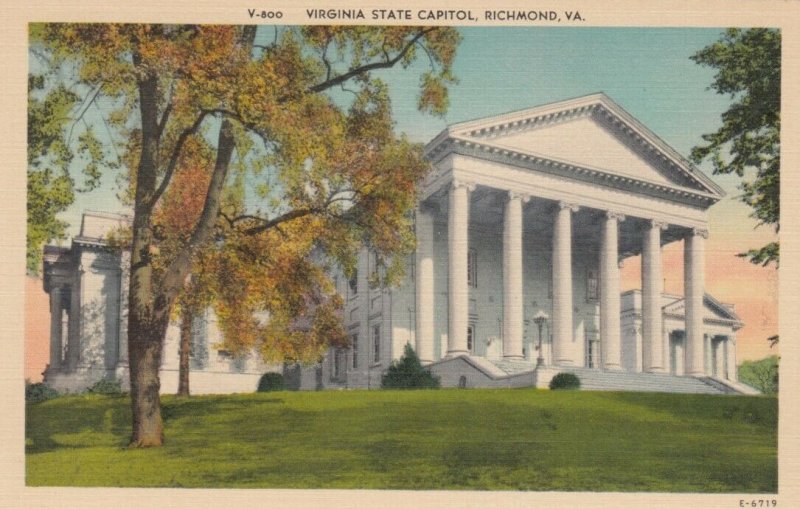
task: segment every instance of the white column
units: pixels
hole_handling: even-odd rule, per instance
[[[553,321],[552,325],[553,343],[553,362],[557,365],[574,365],[580,362],[575,359],[577,350],[575,343],[572,310],[573,306],[572,285],[572,264],[571,249],[572,237],[571,228],[572,212],[578,210],[578,206],[563,202],[559,202],[555,220],[553,236]]]
[[[731,334],[733,335],[728,335],[726,342],[727,346],[728,369],[727,373],[727,377],[729,380],[736,381],[737,380],[736,359],[736,344],[735,335]]]
[[[705,265],[704,242],[708,235],[707,230],[693,229],[691,233],[686,237],[684,245],[684,272],[686,351],[686,375],[705,375],[704,356],[703,313],[704,283],[704,269]]]
[[[416,209],[415,223],[417,244],[415,281],[416,285],[416,352],[421,362],[426,364],[434,361],[434,316],[435,309],[434,282],[433,243],[434,230],[432,214],[421,205]]]
[[[600,319],[603,365],[604,369],[613,370],[622,370],[621,364],[620,293],[620,275],[618,255],[618,222],[624,219],[623,215],[612,212],[606,212],[602,231],[600,255]]]
[[[83,267],[79,266],[74,276],[71,287],[70,308],[68,315],[68,331],[66,360],[68,367],[71,371],[76,369],[80,359],[80,350],[82,341],[81,334],[81,301],[82,293],[80,290],[82,285],[83,271]]]
[[[62,333],[62,307],[61,286],[53,286],[50,290],[50,314],[51,320],[50,343],[50,351],[49,370],[60,370],[62,351]]]
[[[449,357],[468,354],[467,339],[469,301],[468,272],[468,251],[469,193],[475,186],[454,180],[451,186],[449,198],[448,235],[448,348],[447,354]]]
[[[504,219],[503,256],[503,286],[504,290],[503,307],[503,358],[523,359],[523,280],[522,253],[522,233],[523,227],[522,204],[529,200],[529,196],[510,191],[506,205]]]
[[[662,326],[662,268],[660,234],[661,230],[666,228],[666,224],[651,220],[644,231],[642,255],[642,309],[643,331],[643,370],[647,372],[665,372]]]

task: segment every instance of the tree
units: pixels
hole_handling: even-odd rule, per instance
[[[738,376],[739,380],[758,389],[765,394],[776,394],[778,391],[779,375],[779,357],[775,355],[756,361],[744,361],[738,368]]]
[[[30,75],[28,82],[28,115],[27,228],[26,262],[28,272],[38,273],[42,255],[42,247],[46,242],[64,237],[67,225],[55,216],[65,210],[74,200],[73,182],[68,171],[69,164],[73,157],[72,152],[63,140],[70,113],[79,98],[62,86],[54,90],[43,99],[37,98],[37,93],[44,88],[44,80],[42,76]]]
[[[721,39],[703,49],[691,57],[696,63],[710,67],[717,71],[711,86],[718,94],[729,94],[734,103],[722,115],[722,125],[717,131],[701,136],[705,143],[692,148],[691,159],[698,164],[707,158],[711,160],[714,174],[735,174],[743,179],[740,185],[742,192],[740,199],[753,209],[752,215],[760,225],[769,225],[779,232],[780,196],[780,115],[781,93],[781,35],[779,30],[762,28],[746,29],[731,28],[727,30]],[[765,266],[779,263],[779,243],[775,241],[741,254],[753,263]]]
[[[421,53],[430,67],[420,78],[419,109],[439,115],[446,110],[452,63],[460,37],[454,29],[442,27],[271,27],[258,33],[255,27],[73,24],[47,24],[38,29],[32,45],[51,56],[51,70],[73,70],[86,95],[104,96],[111,105],[104,118],[123,140],[133,205],[128,333],[133,424],[131,446],[160,446],[163,441],[158,372],[169,315],[192,270],[197,253],[207,247],[217,253],[213,261],[221,305],[218,313],[226,340],[233,349],[257,345],[265,356],[305,357],[319,350],[321,342],[336,342],[340,302],[335,296],[321,260],[335,261],[352,272],[358,247],[366,244],[388,262],[387,279],[399,273],[402,255],[414,247],[410,213],[416,198],[416,185],[429,170],[419,147],[394,134],[387,86],[374,72],[396,66],[409,67]],[[199,216],[175,250],[163,249],[153,216],[171,185],[190,142],[208,142],[213,154]],[[224,209],[224,196],[229,184],[245,185],[245,210]],[[256,286],[259,278],[276,286]],[[265,310],[266,318],[252,312]]]
[[[399,360],[393,361],[386,373],[382,378],[381,385],[382,388],[403,389],[421,389],[438,388],[440,384],[440,380],[423,367],[419,359],[411,345],[407,343],[404,349],[404,353]]]

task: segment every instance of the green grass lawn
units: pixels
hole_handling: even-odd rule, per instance
[[[167,396],[163,402],[166,442],[162,449],[127,450],[130,414],[128,398],[91,395],[65,397],[27,407],[26,432],[27,484],[33,486],[245,487],[298,488],[542,490],[705,492],[777,492],[777,402],[776,398],[629,393],[478,389],[474,390],[281,392],[246,395],[193,397],[185,401]]]

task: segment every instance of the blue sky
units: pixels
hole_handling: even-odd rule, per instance
[[[408,134],[413,141],[426,142],[449,124],[603,91],[685,156],[700,139],[700,134],[716,130],[721,113],[728,107],[729,99],[707,89],[713,77],[713,71],[695,64],[688,57],[720,37],[722,29],[652,28],[611,28],[471,27],[462,29],[463,38],[453,70],[460,82],[450,89],[451,107],[443,119],[420,114],[416,109],[419,74],[429,64],[423,55],[411,69],[393,69],[381,74],[390,85],[397,130]],[[119,210],[120,206],[115,197],[113,177],[108,177],[103,188],[88,194],[78,195],[75,205],[62,217],[73,225],[69,233],[76,233],[81,211],[88,209],[110,211]],[[735,193],[735,180],[715,178],[731,194]]]
[[[424,54],[409,70],[393,69],[380,73],[390,86],[397,131],[406,133],[414,141],[426,143],[449,124],[503,113],[598,92],[604,92],[684,156],[700,141],[702,134],[715,131],[720,124],[720,115],[730,106],[731,98],[708,89],[715,71],[695,64],[689,57],[720,38],[724,29],[662,28],[628,28],[470,27],[462,30],[464,36],[453,70],[460,83],[450,88],[451,106],[444,119],[423,115],[416,110],[419,75],[430,65]],[[727,302],[735,303],[746,326],[739,334],[738,348],[740,359],[762,357],[773,354],[764,338],[777,332],[777,271],[754,266],[735,254],[776,239],[772,228],[757,228],[748,208],[736,199],[738,178],[730,176],[711,176],[729,195],[708,211],[711,235],[707,248],[707,291]],[[113,187],[114,177],[108,176],[104,187],[90,194],[78,195],[77,201],[63,217],[72,224],[70,234],[76,234],[83,210],[115,211],[120,209]],[[678,242],[665,247],[665,263],[681,266],[682,248]],[[665,290],[682,293],[682,272],[675,269],[665,281]],[[633,271],[639,264],[632,261],[627,264]],[[709,164],[700,166],[710,176]]]

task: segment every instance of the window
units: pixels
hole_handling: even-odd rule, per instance
[[[357,268],[353,270],[353,274],[349,281],[350,294],[353,296],[357,295],[358,291],[358,272]]]
[[[468,286],[475,288],[477,288],[477,256],[475,248],[468,250],[468,257],[467,261],[468,271]]]
[[[380,362],[380,349],[381,329],[381,325],[375,325],[372,330],[373,350],[373,362],[375,363]]]
[[[467,349],[469,352],[473,352],[474,344],[474,327],[473,325],[469,325],[467,329]]]
[[[588,269],[587,272],[587,301],[594,301],[599,299],[598,290],[599,284],[598,271],[594,269]]]
[[[351,337],[352,364],[353,369],[358,369],[358,334],[353,334]]]
[[[338,350],[337,350],[334,355],[333,380],[338,379],[341,375],[342,369],[340,361],[340,356]]]
[[[334,363],[332,377],[332,381],[345,381],[345,371],[347,363],[347,351],[343,349],[339,349],[337,348],[334,352]]]

